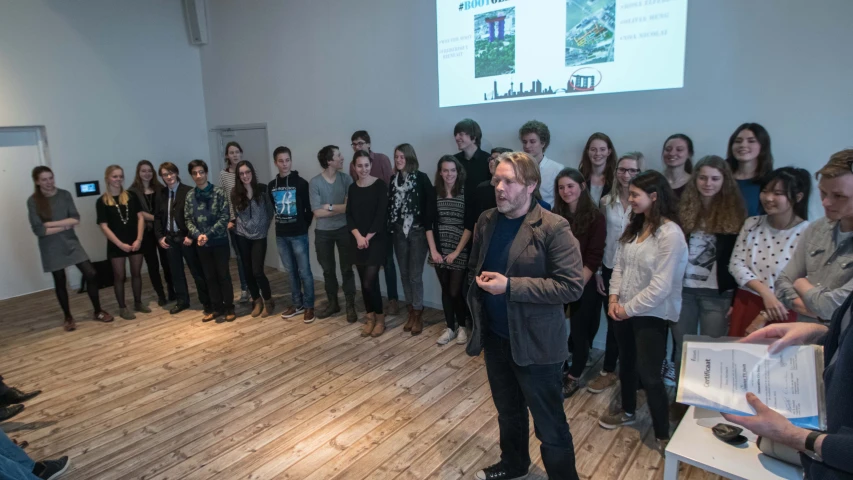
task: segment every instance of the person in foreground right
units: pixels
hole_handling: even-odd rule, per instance
[[[747,400],[755,411],[755,416],[722,415],[727,420],[742,426],[758,435],[791,447],[800,452],[805,472],[805,478],[811,480],[834,480],[853,479],[853,419],[853,411],[849,407],[849,399],[853,394],[853,335],[849,334],[853,297],[852,293],[835,312],[828,327],[820,324],[801,322],[772,324],[761,329],[744,338],[741,342],[763,342],[771,340],[770,353],[776,353],[789,346],[796,345],[818,344],[824,346],[824,360],[826,367],[824,373],[827,425],[827,432],[817,432],[797,427],[781,415],[768,407],[753,394],[747,394]]]
[[[573,443],[563,406],[561,368],[568,355],[564,304],[578,300],[583,290],[582,264],[578,241],[573,236],[567,220],[538,206],[533,195],[540,181],[536,160],[530,155],[516,152],[502,155],[494,175],[497,208],[485,211],[476,223],[472,250],[469,260],[470,287],[467,297],[473,321],[473,329],[466,348],[467,355],[477,356],[484,350],[486,369],[493,400],[497,409],[502,460],[475,473],[478,480],[507,480],[527,477],[530,465],[528,408],[533,417],[536,437],[541,441],[541,457],[550,480],[578,479]]]

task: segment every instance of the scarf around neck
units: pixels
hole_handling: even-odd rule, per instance
[[[402,224],[403,232],[406,237],[414,222],[414,218],[420,215],[420,188],[418,171],[407,174],[404,179],[402,171],[395,173],[392,179],[392,203],[390,211],[390,220],[392,225],[397,224]]]

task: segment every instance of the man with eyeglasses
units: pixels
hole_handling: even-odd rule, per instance
[[[186,197],[192,188],[182,183],[178,174],[178,168],[173,162],[163,162],[159,168],[159,173],[165,184],[155,201],[155,209],[154,233],[161,247],[167,250],[177,301],[169,314],[176,314],[190,307],[189,293],[184,268],[185,260],[195,281],[198,297],[204,308],[205,315],[213,312],[212,304],[195,245],[197,242],[190,237],[186,224],[184,208]]]
[[[351,146],[354,152],[363,150],[368,152],[371,159],[371,175],[384,181],[386,185],[390,185],[390,180],[392,173],[392,168],[390,159],[384,154],[371,151],[371,138],[368,132],[364,130],[360,130],[353,133],[351,137]],[[395,268],[393,247],[390,241],[387,247],[387,252],[384,270],[387,292],[388,301],[387,314],[391,315],[395,315],[399,313],[396,266]],[[350,176],[354,179],[358,178],[354,162],[350,162]]]

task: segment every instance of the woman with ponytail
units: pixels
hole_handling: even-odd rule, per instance
[[[39,248],[44,272],[50,272],[54,279],[56,295],[64,314],[64,327],[66,331],[76,330],[76,324],[70,310],[65,267],[76,266],[85,280],[89,297],[94,309],[94,320],[109,322],[113,320],[112,316],[101,308],[99,297],[97,277],[96,272],[74,231],[75,226],[79,225],[80,216],[69,191],[56,188],[52,170],[45,166],[38,166],[32,170],[32,178],[35,185],[34,193],[27,201],[30,222],[33,233],[38,237]]]

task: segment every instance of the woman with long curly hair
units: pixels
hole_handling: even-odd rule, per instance
[[[598,293],[593,276],[600,267],[604,253],[604,244],[606,236],[606,222],[604,216],[596,207],[586,185],[585,177],[577,169],[565,168],[557,176],[555,182],[555,203],[553,212],[563,217],[569,222],[572,233],[579,243],[583,265],[582,275],[585,288],[580,298],[568,305],[571,333],[569,340],[569,346],[572,353],[572,364],[563,378],[563,394],[565,398],[570,397],[580,389],[580,379],[589,357],[590,348],[599,328],[602,299]]]
[[[698,334],[720,338],[728,333],[728,316],[737,283],[729,272],[728,267],[735,243],[746,216],[746,209],[739,188],[727,163],[720,156],[705,156],[697,163],[679,203],[679,214],[688,245],[688,263],[683,281],[682,306],[679,321],[673,324],[675,371],[679,371],[683,339],[685,335]]]
[[[600,132],[595,132],[587,140],[578,169],[585,179],[586,190],[596,206],[599,205],[600,199],[608,194],[613,184],[615,170],[618,157],[610,137]],[[555,194],[555,204],[558,199]]]

